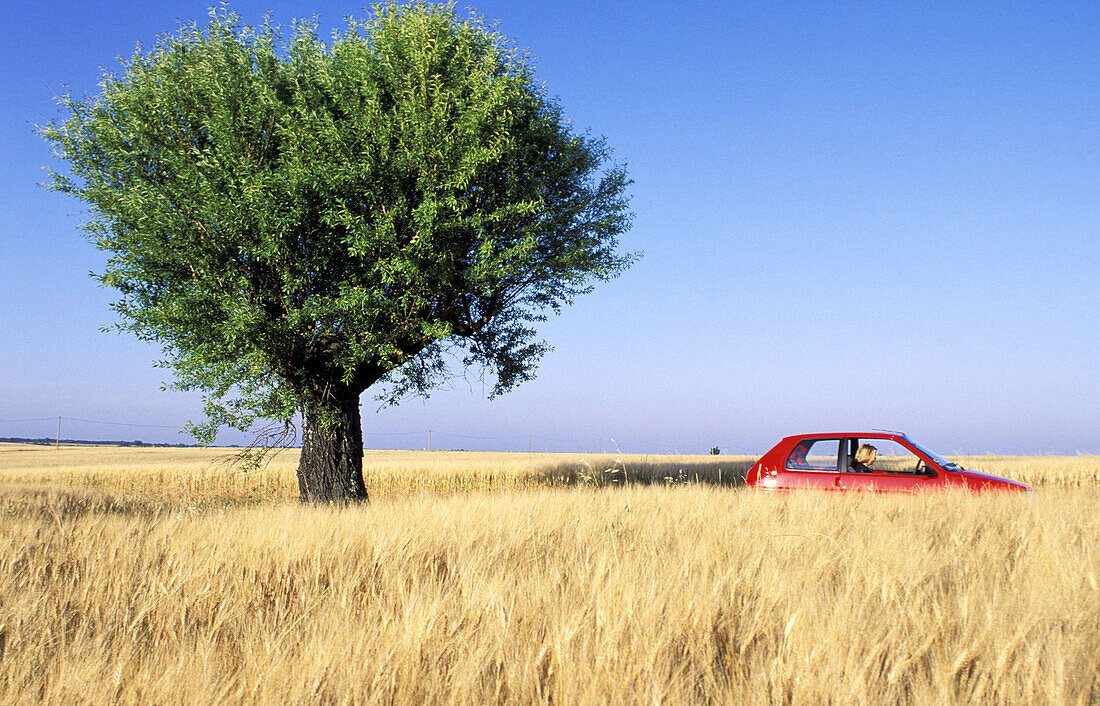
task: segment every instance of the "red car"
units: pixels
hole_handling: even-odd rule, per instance
[[[914,442],[901,432],[859,432],[806,434],[786,437],[756,462],[747,472],[746,485],[763,491],[770,492],[810,489],[834,491],[921,492],[956,489],[977,493],[1031,491],[1030,487],[1012,480],[962,468]]]

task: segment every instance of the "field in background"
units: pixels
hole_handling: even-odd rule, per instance
[[[301,508],[294,501],[296,452],[287,452],[260,471],[242,472],[215,462],[226,450],[0,447],[0,702],[465,702],[603,702],[1099,703],[1100,684],[1100,457],[958,459],[966,466],[1014,477],[1038,488],[1026,496],[845,497],[812,493],[770,498],[738,487],[750,457],[693,457],[437,452],[368,452],[367,475],[374,502],[358,509]]]
[[[514,490],[577,485],[599,486],[627,482],[650,484],[697,482],[713,485],[740,485],[756,456],[741,456],[467,452],[449,451],[366,451],[364,462],[365,483],[374,500],[425,493],[442,494],[461,492]],[[57,450],[50,447],[0,443],[0,483],[95,488],[113,491],[161,494],[193,503],[226,502],[240,503],[281,501],[296,498],[298,449],[289,449],[272,456],[269,463],[251,471],[230,461],[239,450],[220,448],[159,448],[63,446]],[[1100,486],[1100,456],[1000,456],[951,457],[965,467],[1009,477],[1039,488],[1078,488]]]
[[[697,481],[715,484],[740,485],[755,456],[695,456],[439,451],[365,451],[364,479],[373,500],[426,493],[439,494],[528,489],[582,484],[598,486],[625,482],[656,483]],[[0,483],[86,487],[115,491],[163,494],[196,502],[271,502],[298,498],[296,472],[299,450],[289,449],[272,456],[267,464],[252,470],[230,462],[237,450],[221,448],[156,448],[63,446],[58,450],[41,446],[0,444]]]

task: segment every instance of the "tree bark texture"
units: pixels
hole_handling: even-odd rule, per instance
[[[305,503],[351,503],[368,500],[362,473],[363,450],[359,394],[345,388],[337,393],[329,393],[307,402],[303,410],[303,441],[297,474],[301,501]]]

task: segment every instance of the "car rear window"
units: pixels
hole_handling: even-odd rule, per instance
[[[836,471],[840,439],[819,439],[817,440],[803,440],[796,445],[787,459],[786,468],[793,470],[824,471]]]

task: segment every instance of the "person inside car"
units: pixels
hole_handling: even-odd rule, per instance
[[[856,472],[868,473],[872,472],[872,466],[877,457],[877,448],[868,444],[863,444],[858,448],[851,466],[851,471]]]

